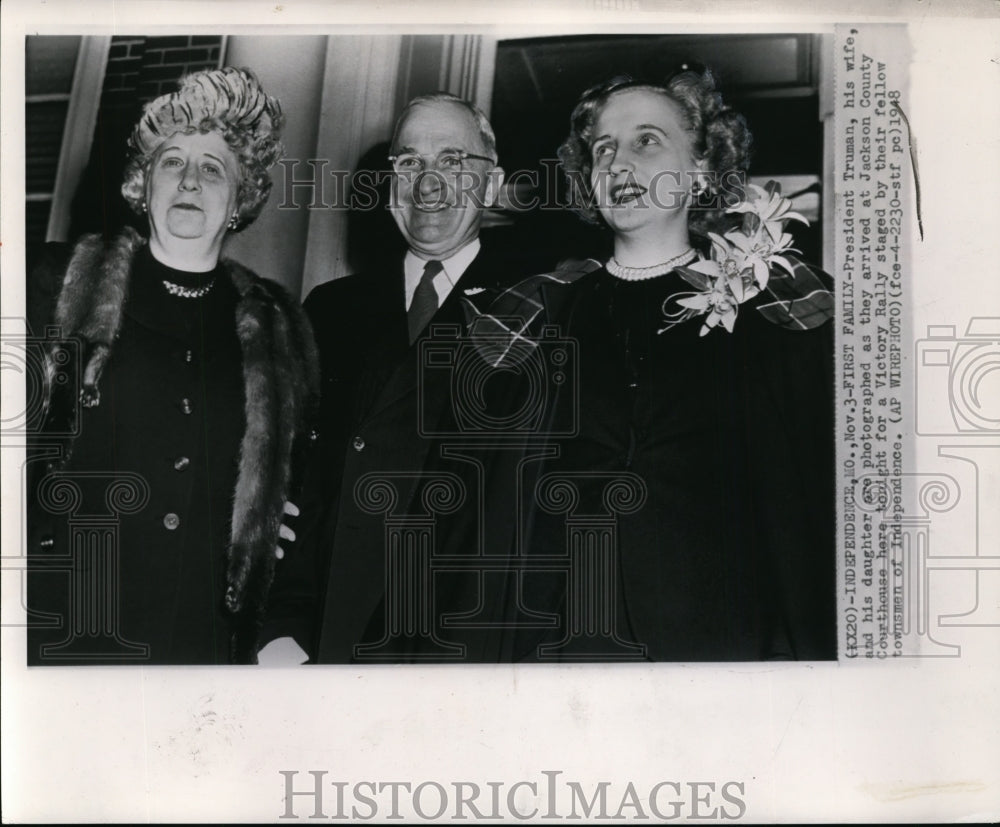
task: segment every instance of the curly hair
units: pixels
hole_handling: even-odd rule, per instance
[[[594,125],[602,109],[612,95],[630,89],[649,90],[663,94],[677,105],[686,120],[695,159],[705,163],[714,187],[721,184],[728,195],[743,198],[744,171],[748,168],[752,137],[744,117],[727,106],[717,90],[714,76],[709,69],[692,69],[685,66],[663,83],[651,83],[626,75],[619,75],[584,92],[571,114],[569,135],[558,150],[569,190],[570,207],[586,221],[596,224],[604,223],[595,205],[590,179],[592,168],[591,144]],[[689,210],[688,218],[689,232],[698,236],[706,236],[708,231],[719,229],[725,222],[724,207],[720,207],[717,191],[709,195],[713,206]]]
[[[235,230],[240,230],[252,223],[260,213],[271,191],[272,183],[269,170],[284,153],[279,134],[284,122],[279,100],[266,94],[250,69],[227,68],[197,72],[181,77],[179,91],[163,95],[148,103],[128,142],[130,152],[121,189],[122,195],[136,213],[143,213],[147,172],[161,145],[171,135],[218,132],[236,156],[240,169]]]
[[[436,92],[412,98],[406,105],[397,119],[390,145],[391,149],[394,153],[397,148],[397,138],[408,114],[419,105],[442,102],[455,104],[462,108],[473,118],[484,149],[488,155],[496,157],[496,140],[494,131],[487,117],[479,107],[467,100],[451,93],[443,92]]]

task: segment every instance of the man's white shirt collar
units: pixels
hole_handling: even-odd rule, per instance
[[[433,282],[438,298],[438,307],[442,305],[456,284],[475,258],[482,246],[477,237],[463,247],[449,258],[441,260],[444,269],[435,277]],[[416,256],[413,252],[408,250],[404,259],[405,289],[405,300],[407,311],[410,306],[417,286],[423,274],[427,261]]]

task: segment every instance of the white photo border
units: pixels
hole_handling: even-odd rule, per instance
[[[455,783],[478,784],[481,810],[490,810],[490,781],[498,786],[500,820],[545,819],[547,784],[556,783],[564,797],[557,815],[569,818],[573,781],[589,796],[606,784],[610,811],[635,819],[636,808],[623,805],[630,784],[647,813],[650,800],[684,799],[678,821],[714,809],[714,820],[777,821],[995,820],[1000,814],[996,748],[999,720],[995,704],[998,627],[972,624],[956,629],[959,656],[902,658],[858,667],[848,663],[534,667],[498,666],[265,669],[25,667],[24,629],[2,626],[3,813],[8,821],[282,821],[288,772],[296,791],[308,790],[317,771],[326,785],[325,816],[337,821],[336,782],[358,805],[358,783],[428,785],[424,811],[435,811],[436,784],[453,797],[441,820],[454,819]],[[718,4],[698,4],[698,11],[666,11],[634,0],[508,4],[501,9],[454,1],[420,11],[409,5],[248,4],[179,1],[172,3],[3,3],[2,221],[3,317],[17,317],[24,304],[23,37],[29,33],[175,32],[197,26],[199,33],[233,32],[234,6],[247,30],[286,33],[473,30],[512,36],[623,31],[813,31],[834,34],[838,23],[862,27],[877,22],[906,24],[911,54],[908,68],[910,135],[917,139],[924,239],[910,225],[912,341],[903,352],[915,373],[928,327],[955,328],[953,349],[968,341],[967,322],[998,307],[1000,157],[994,136],[1000,133],[1000,24],[988,3],[968,3],[945,12],[929,3],[844,4],[832,13],[805,15],[790,3],[754,3],[752,24]],[[979,465],[957,456],[974,445],[993,446],[989,433],[971,439],[958,432],[915,434],[909,470],[953,477],[966,505],[997,480],[997,463]],[[6,565],[20,543],[20,448],[3,447],[3,622],[20,606],[20,572]],[[928,536],[946,556],[982,557],[1000,538],[980,506],[971,524],[964,505],[944,514]],[[950,607],[967,602],[969,571],[941,571]],[[4,373],[3,410],[23,410],[23,387]],[[299,819],[313,814],[309,795],[291,802]]]

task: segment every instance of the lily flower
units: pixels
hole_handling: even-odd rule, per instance
[[[792,210],[792,201],[780,194],[780,185],[772,182],[767,190],[755,184],[748,184],[748,199],[733,207],[726,210],[730,213],[753,213],[759,220],[759,225],[776,246],[780,246],[784,234],[784,222],[791,220],[800,221],[808,225],[808,220],[799,213]]]
[[[673,295],[664,302],[665,326],[660,332],[698,315],[706,315],[698,335],[704,336],[712,329],[720,325],[729,332],[733,332],[740,305],[753,298],[767,287],[773,265],[779,266],[794,277],[793,266],[781,254],[792,250],[792,235],[783,230],[788,220],[808,221],[801,215],[791,210],[792,202],[780,195],[780,186],[771,181],[766,189],[752,184],[748,186],[747,199],[726,212],[744,214],[742,229],[732,230],[723,235],[708,233],[712,244],[709,258],[678,268],[678,273],[696,290]],[[672,303],[681,308],[678,312],[667,310]]]

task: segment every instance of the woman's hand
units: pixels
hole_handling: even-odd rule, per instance
[[[279,538],[287,541],[291,543],[296,540],[296,535],[294,531],[283,522],[280,527],[279,532]],[[284,514],[294,517],[298,516],[300,512],[297,506],[292,501],[286,501],[283,508]],[[283,559],[285,553],[280,544],[275,549],[275,557],[279,560]]]

